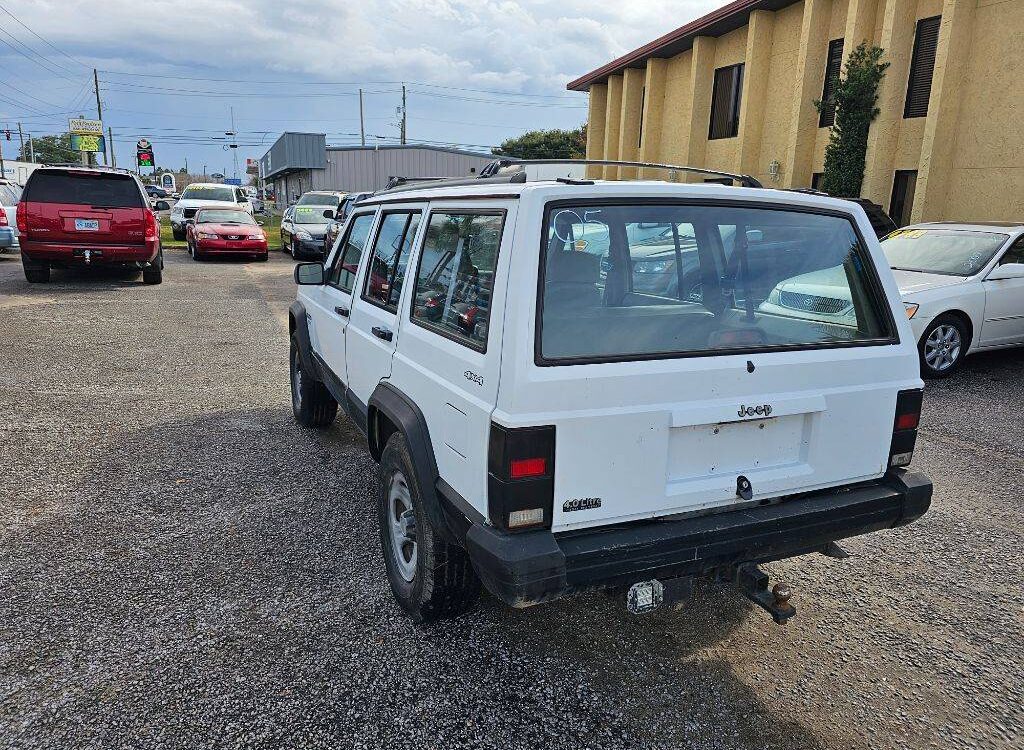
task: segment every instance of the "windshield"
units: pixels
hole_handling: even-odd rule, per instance
[[[297,206],[309,206],[336,207],[339,203],[337,196],[329,194],[306,193],[296,203]]]
[[[234,189],[230,186],[208,185],[190,185],[185,189],[181,195],[181,200],[203,200],[235,203],[235,197]]]
[[[207,210],[199,211],[196,217],[196,223],[240,224],[252,225],[256,225],[256,221],[245,211],[224,209],[224,210]]]
[[[699,205],[588,205],[555,208],[548,212],[543,273],[540,355],[543,360],[559,362],[635,359],[735,350],[747,351],[889,342],[893,337],[883,301],[868,270],[871,262],[848,218],[781,210]]]
[[[890,264],[894,269],[961,276],[971,276],[981,271],[997,251],[1010,237],[1006,234],[992,232],[945,229],[905,229],[894,232],[881,242],[881,246]]]

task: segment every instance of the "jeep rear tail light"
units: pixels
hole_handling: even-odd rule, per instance
[[[24,234],[28,232],[28,224],[26,204],[23,202],[19,202],[16,209],[16,221],[19,233]]]
[[[900,391],[897,397],[892,440],[889,459],[889,468],[899,468],[907,466],[911,463],[915,446],[923,399],[923,391],[919,389]]]
[[[488,459],[488,515],[493,526],[505,531],[528,530],[551,527],[554,489],[555,426],[511,428],[491,423]]]

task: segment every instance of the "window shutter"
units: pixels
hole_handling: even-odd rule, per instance
[[[708,140],[735,137],[738,133],[740,112],[743,69],[745,65],[741,64],[715,69]]]
[[[941,16],[931,17],[917,21],[917,25],[903,118],[923,117],[927,115],[940,26]]]
[[[819,127],[830,127],[834,124],[835,114],[834,90],[836,80],[840,74],[844,47],[844,40],[840,38],[829,42],[821,101],[822,107],[819,117]]]

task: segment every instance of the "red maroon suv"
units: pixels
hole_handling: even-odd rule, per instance
[[[17,220],[24,271],[27,281],[37,283],[49,281],[51,266],[66,267],[74,265],[126,265],[142,269],[144,284],[159,284],[162,279],[163,260],[158,224],[140,181],[128,171],[91,167],[62,166],[39,168],[30,175],[17,208]]]

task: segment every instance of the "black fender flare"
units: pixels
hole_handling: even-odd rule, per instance
[[[384,448],[377,415],[385,415],[405,438],[415,469],[425,511],[434,529],[440,531],[447,541],[461,545],[463,543],[453,531],[447,521],[437,489],[439,473],[425,417],[417,405],[405,394],[391,384],[382,382],[378,384],[368,402],[367,417],[367,436],[370,452],[374,459],[379,462]]]
[[[321,379],[319,370],[314,360],[308,327],[308,322],[306,309],[300,301],[296,300],[289,306],[289,332],[296,337],[298,345],[303,372],[313,374],[317,379]]]

